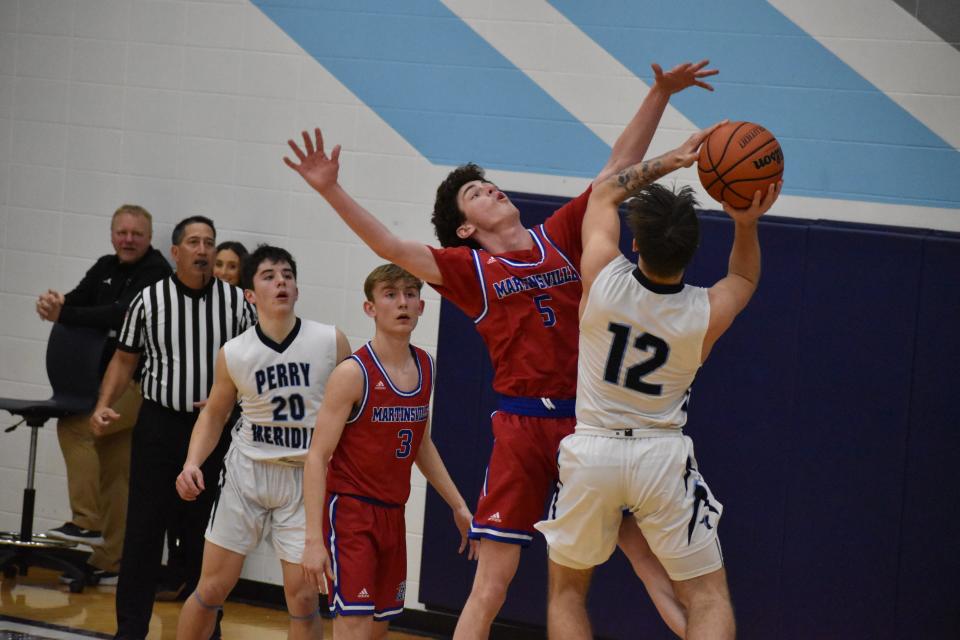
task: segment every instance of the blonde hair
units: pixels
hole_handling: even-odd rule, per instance
[[[391,284],[401,282],[409,284],[416,287],[419,292],[422,289],[423,281],[417,278],[402,268],[392,263],[388,263],[379,266],[370,273],[365,280],[364,285],[364,291],[367,301],[373,302],[373,291],[378,283]]]
[[[152,237],[152,215],[144,208],[138,205],[130,204],[123,204],[115,211],[111,219],[111,230],[117,217],[122,214],[128,214],[143,217],[147,222],[149,232]]]

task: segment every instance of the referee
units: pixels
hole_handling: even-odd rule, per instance
[[[201,567],[204,529],[216,491],[226,440],[222,441],[218,456],[212,455],[202,468],[207,489],[194,503],[179,500],[175,487],[199,408],[205,403],[212,383],[215,356],[222,345],[255,323],[254,310],[244,299],[242,290],[212,277],[216,238],[213,221],[203,216],[193,216],[180,221],[173,230],[171,251],[176,273],[141,290],[132,301],[118,339],[117,348],[105,374],[91,424],[96,433],[120,417],[111,407],[142,363],[141,389],[144,401],[133,433],[128,515],[116,600],[118,639],[146,639],[159,575],[165,533],[175,522],[182,538],[184,560],[194,582]]]

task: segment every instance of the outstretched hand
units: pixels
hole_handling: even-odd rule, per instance
[[[754,193],[751,205],[745,209],[736,209],[727,203],[722,203],[724,211],[733,219],[735,223],[754,223],[764,214],[770,209],[779,196],[783,184],[782,180],[774,184],[770,184],[765,195],[759,190]]]
[[[329,157],[325,154],[322,134],[320,128],[314,128],[315,142],[306,131],[302,132],[304,147],[303,151],[293,140],[288,140],[288,144],[299,161],[299,164],[284,156],[283,160],[289,167],[298,173],[312,187],[322,195],[329,188],[337,184],[341,146],[336,144]]]
[[[713,92],[713,86],[701,79],[716,75],[720,72],[716,69],[703,69],[709,64],[709,60],[703,60],[697,63],[683,63],[678,65],[666,72],[656,63],[651,64],[655,80],[654,86],[663,90],[672,95],[693,85]]]
[[[700,147],[714,130],[728,122],[728,120],[723,120],[697,132],[691,135],[681,146],[677,148],[676,153],[681,167],[690,167],[697,161]]]

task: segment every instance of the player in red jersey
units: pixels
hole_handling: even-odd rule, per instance
[[[392,263],[377,268],[366,278],[364,311],[376,321],[375,337],[341,364],[330,374],[306,463],[304,481],[307,533],[302,565],[308,581],[327,593],[330,610],[334,615],[334,638],[386,638],[388,620],[402,612],[405,592],[406,562],[404,507],[410,492],[410,470],[414,463],[453,510],[454,519],[462,534],[461,553],[466,547],[471,513],[447,471],[428,432],[429,403],[433,387],[434,370],[431,355],[408,342],[425,305],[419,295],[423,283]]]
[[[299,162],[283,159],[326,199],[348,225],[374,252],[426,281],[472,317],[489,350],[495,368],[494,389],[502,395],[500,405],[492,420],[495,443],[470,537],[483,539],[473,588],[459,620],[454,638],[485,638],[519,564],[519,548],[529,542],[557,473],[555,453],[560,440],[573,431],[580,279],[577,271],[581,250],[581,225],[590,189],[557,211],[541,226],[530,231],[522,226],[516,206],[472,164],[458,168],[439,186],[433,219],[442,250],[397,237],[344,191],[338,183],[340,145],[327,157],[319,128],[312,138],[304,131],[304,150],[289,142]],[[693,85],[712,90],[702,79],[716,73],[705,62],[682,64],[665,73],[654,64],[655,83],[617,141],[595,182],[642,160],[671,95]],[[668,625],[682,636],[685,619],[666,575],[634,525],[626,523],[620,543]]]

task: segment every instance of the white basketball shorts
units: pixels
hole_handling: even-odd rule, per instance
[[[214,503],[205,537],[209,541],[226,549],[245,556],[252,552],[260,543],[268,522],[272,544],[279,559],[300,565],[305,544],[305,516],[302,491],[303,483],[303,467],[255,460],[231,446],[225,458],[219,499]]]
[[[560,485],[547,519],[534,525],[546,536],[551,560],[566,567],[583,570],[601,564],[614,552],[624,511],[632,513],[652,550],[674,581],[689,579],[715,571],[723,565],[716,529],[724,508],[713,496],[697,469],[692,440],[681,433],[666,432],[663,436],[626,436],[578,424],[577,431],[562,441],[558,458]]]

